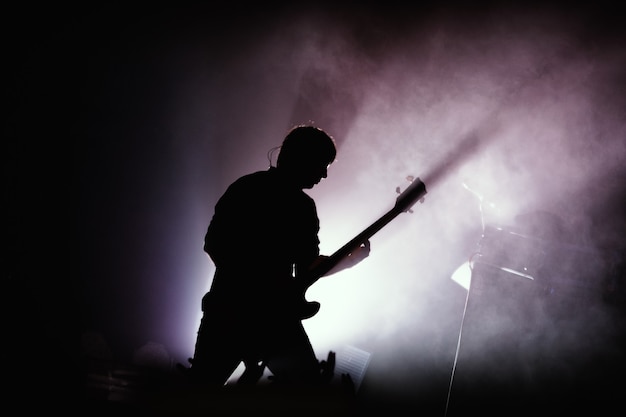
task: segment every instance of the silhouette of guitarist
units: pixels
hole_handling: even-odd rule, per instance
[[[210,290],[202,299],[203,315],[197,335],[194,353],[188,373],[193,380],[201,383],[223,385],[243,360],[247,367],[239,382],[256,383],[266,365],[275,381],[293,384],[320,384],[332,378],[332,363],[318,361],[301,321],[317,312],[318,303],[304,303],[304,292],[316,279],[355,265],[369,255],[370,245],[366,238],[339,259],[332,259],[332,265],[323,265],[331,260],[329,256],[320,255],[318,234],[319,222],[315,202],[303,190],[312,188],[327,176],[327,169],[336,158],[336,147],[333,138],[320,128],[300,124],[291,129],[282,142],[275,166],[268,169],[243,176],[230,185],[218,201],[205,236],[204,249],[216,267]],[[312,273],[321,266],[322,275]],[[308,307],[313,311],[302,311]]]

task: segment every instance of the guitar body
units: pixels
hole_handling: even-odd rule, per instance
[[[321,303],[314,301],[307,301],[305,295],[308,288],[320,278],[324,276],[344,258],[374,235],[398,215],[403,212],[411,211],[411,207],[418,201],[422,201],[426,191],[425,185],[420,179],[410,176],[406,178],[411,182],[409,187],[403,192],[399,196],[396,200],[394,207],[386,213],[330,256],[322,263],[313,268],[307,273],[307,277],[298,277],[299,285],[298,291],[301,298],[300,302],[297,308],[301,320],[310,318],[317,314],[321,307]]]
[[[312,317],[318,313],[321,307],[320,303],[316,301],[307,301],[303,293],[302,297],[302,301],[300,305],[299,315],[301,320],[307,319]]]

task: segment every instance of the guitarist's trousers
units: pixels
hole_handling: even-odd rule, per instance
[[[320,366],[300,319],[292,315],[282,315],[277,311],[266,309],[262,311],[243,311],[214,300],[210,292],[203,298],[203,315],[198,332],[190,373],[195,382],[214,385],[224,385],[242,361],[251,364],[265,364],[276,382],[315,384],[320,380]]]

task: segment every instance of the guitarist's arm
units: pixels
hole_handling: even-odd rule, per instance
[[[307,275],[310,281],[309,285],[310,285],[322,277],[328,276],[352,267],[364,260],[369,256],[371,249],[370,240],[366,240],[347,254],[340,256],[337,253],[332,256],[322,255],[318,256],[316,260],[308,267]]]
[[[322,255],[310,268],[311,272],[320,268],[324,270],[328,269],[321,264],[329,263],[330,269],[319,277],[331,275],[356,265],[369,256],[371,248],[369,240],[367,240],[345,256],[344,256],[337,261],[333,261],[332,257]]]

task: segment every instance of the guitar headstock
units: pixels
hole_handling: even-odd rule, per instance
[[[418,178],[416,178],[410,175],[405,178],[411,183],[405,190],[401,192],[400,187],[396,187],[396,191],[399,195],[396,200],[394,208],[399,211],[412,213],[413,212],[411,208],[417,201],[423,203],[426,192],[425,184]]]

